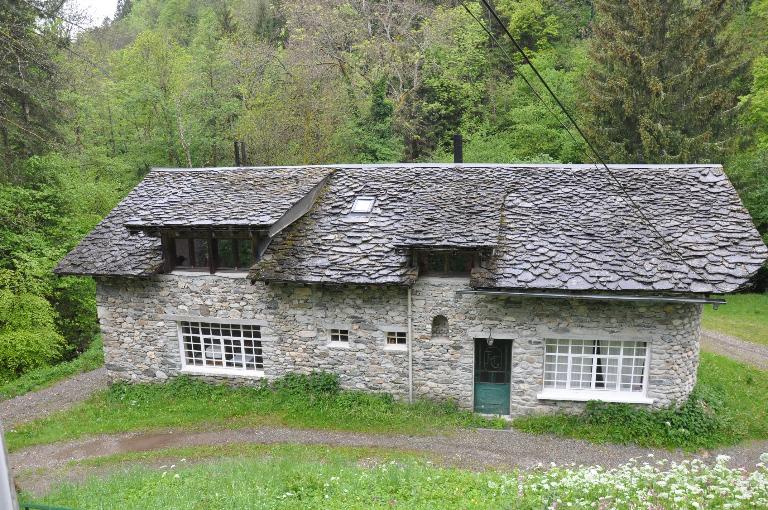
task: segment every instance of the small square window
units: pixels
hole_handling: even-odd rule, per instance
[[[402,331],[388,331],[386,338],[386,343],[388,348],[407,348],[407,333]]]
[[[353,203],[351,213],[369,213],[372,211],[375,200],[373,197],[357,197]]]
[[[344,329],[330,329],[330,341],[333,343],[349,343],[349,331]]]

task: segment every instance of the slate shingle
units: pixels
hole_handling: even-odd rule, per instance
[[[535,174],[525,168],[518,171],[518,180],[526,184],[510,191],[506,200],[497,255],[490,263],[488,280],[475,282],[480,286],[583,290],[630,291],[729,292],[744,284],[766,258],[766,249],[734,190],[719,166],[652,167],[624,166],[614,170],[613,174],[667,242],[663,242],[626,198],[612,178],[603,170],[592,167],[535,169]]]
[[[132,193],[131,202],[133,209],[131,216],[127,218],[126,225],[137,227],[190,227],[230,225],[235,226],[271,226],[291,206],[305,195],[332,170],[320,167],[301,168],[240,168],[218,169],[154,169]]]
[[[325,176],[333,172],[310,212],[278,234],[250,275],[257,280],[325,283],[410,284],[418,274],[408,264],[410,247],[482,248],[492,254],[474,274],[471,283],[475,287],[609,291],[642,291],[696,293],[733,291],[744,284],[766,258],[768,252],[720,166],[613,166],[613,173],[668,243],[664,243],[643,220],[605,170],[586,165],[402,165],[339,165],[327,167],[153,171],[56,269],[60,273],[146,275],[158,270],[161,261],[158,241],[143,235],[128,236],[125,223],[141,227],[211,225],[270,225]],[[372,196],[377,199],[370,215],[349,212],[356,196]]]
[[[155,273],[163,266],[160,240],[142,233],[131,234],[126,226],[150,228],[155,227],[256,226],[264,228],[271,225],[330,172],[327,168],[314,167],[310,168],[239,168],[217,169],[153,169],[72,252],[61,261],[54,271],[58,274],[102,276],[144,276]]]

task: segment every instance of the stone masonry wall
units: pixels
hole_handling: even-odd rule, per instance
[[[272,378],[293,371],[329,370],[339,374],[343,387],[388,392],[400,398],[408,396],[408,352],[386,349],[386,331],[407,331],[407,289],[396,287],[345,286],[331,287],[252,283],[242,277],[198,274],[194,275],[160,275],[147,279],[99,278],[97,288],[98,309],[104,340],[107,371],[113,378],[140,381],[163,379],[180,373],[181,362],[176,320],[229,319],[262,326],[265,377]],[[474,338],[511,339],[512,343],[511,415],[559,409],[579,409],[584,403],[537,400],[537,393],[541,391],[544,355],[544,338],[615,338],[650,341],[649,395],[659,407],[684,399],[694,386],[698,361],[700,306],[530,299],[461,295],[455,291],[467,288],[467,279],[421,278],[413,288],[413,385],[415,397],[457,401],[463,407],[473,407]],[[330,328],[350,329],[349,347],[329,347]],[[439,314],[448,319],[448,335],[431,336],[432,320]],[[240,377],[203,376],[207,378],[248,384],[258,380]]]

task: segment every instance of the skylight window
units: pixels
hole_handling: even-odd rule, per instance
[[[365,197],[361,196],[356,198],[353,204],[351,212],[354,213],[369,213],[372,211],[375,200],[373,197]]]

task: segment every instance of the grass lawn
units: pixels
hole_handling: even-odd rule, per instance
[[[164,384],[117,384],[73,408],[6,431],[8,446],[11,450],[34,444],[48,443],[95,434],[182,427],[192,430],[207,430],[214,427],[234,429],[269,425],[382,433],[426,434],[454,430],[458,427],[503,427],[507,423],[502,420],[490,420],[459,409],[451,403],[439,404],[423,401],[411,405],[395,401],[387,395],[338,390],[338,379],[329,374],[315,374],[311,376],[290,375],[276,381],[272,386],[235,388],[223,385],[211,385],[182,376]]]
[[[619,404],[599,404],[587,413],[580,415],[561,415],[520,418],[513,422],[513,426],[524,431],[536,433],[551,433],[603,443],[633,443],[644,446],[674,448],[679,447],[691,450],[734,444],[745,439],[768,439],[768,372],[758,370],[725,357],[706,352],[702,354],[695,394],[698,398],[691,400],[682,412],[661,411],[653,412]]]
[[[101,337],[96,337],[86,351],[73,360],[47,367],[43,367],[30,371],[15,380],[0,385],[0,400],[9,399],[33,391],[45,388],[61,380],[83,372],[93,370],[103,365],[103,353]]]
[[[184,377],[162,384],[118,384],[71,409],[25,424],[6,432],[9,449],[14,450],[30,445],[55,442],[90,435],[175,428],[195,430],[248,428],[268,425],[381,433],[426,434],[451,431],[461,427],[505,427],[506,421],[487,419],[449,405],[423,401],[410,405],[395,401],[386,395],[338,390],[338,380],[328,374],[315,374],[311,376],[288,376],[273,383],[272,387],[244,388],[211,385]],[[632,443],[652,447],[681,448],[692,450],[733,444],[746,439],[768,439],[768,373],[711,353],[703,353],[695,395],[681,411],[663,410],[653,412],[623,404],[591,404],[588,412],[581,415],[561,415],[520,418],[512,422],[516,428],[533,433],[551,433],[603,443]]]
[[[702,322],[702,328],[719,332],[740,338],[747,341],[768,345],[768,294],[733,294],[725,297],[727,304],[715,310],[709,305],[704,307]]]
[[[43,503],[81,509],[120,510],[143,510],[153,508],[168,510],[269,509],[475,509],[615,508],[621,510],[644,508],[764,508],[768,505],[768,472],[764,467],[747,477],[741,470],[731,470],[723,462],[712,468],[698,462],[675,465],[630,463],[616,469],[565,467],[543,470],[501,472],[493,471],[476,472],[439,466],[409,453],[370,449],[288,445],[233,445],[225,447],[189,448],[99,459],[92,471],[97,474],[81,483],[58,485],[43,499]]]

